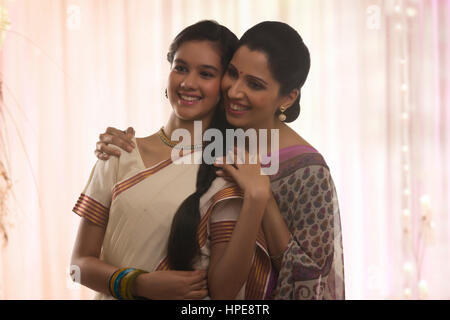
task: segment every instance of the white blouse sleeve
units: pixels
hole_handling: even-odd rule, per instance
[[[117,179],[118,159],[117,157],[112,157],[107,161],[99,160],[97,161],[92,171],[86,186],[79,197],[78,200],[73,209],[76,214],[87,219],[98,226],[106,228],[108,220],[110,207],[112,199],[112,191]]]

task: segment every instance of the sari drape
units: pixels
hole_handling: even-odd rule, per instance
[[[123,151],[120,158],[112,157],[106,161],[98,161],[93,169],[88,182],[73,211],[81,216],[106,229],[100,259],[118,268],[125,267],[132,267],[145,270],[150,272],[156,270],[166,256],[168,238],[174,214],[183,200],[195,191],[195,184],[198,168],[198,164],[174,164],[170,158],[146,169],[137,147],[130,153]],[[95,299],[113,299],[108,295],[98,293]],[[201,152],[195,152],[194,157],[202,156]]]
[[[334,183],[327,165],[321,154],[311,147],[303,146],[294,146],[280,150],[280,171],[275,175],[271,176],[271,188],[281,213],[291,233],[291,239],[283,258],[276,288],[273,295],[273,299],[345,299],[344,274],[342,239],[340,216],[338,201]]]

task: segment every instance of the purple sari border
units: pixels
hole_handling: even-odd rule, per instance
[[[272,300],[276,285],[277,284],[278,276],[277,271],[276,273],[274,269],[272,269],[270,275],[264,300]]]
[[[279,161],[282,162],[295,156],[300,154],[307,153],[319,153],[316,149],[311,146],[301,145],[293,145],[295,146],[290,146],[279,150]]]
[[[315,165],[319,165],[325,167],[328,171],[329,168],[321,154],[317,152],[307,152],[305,149],[296,148],[295,150],[289,150],[285,153],[280,152],[279,169],[277,173],[269,177],[272,182],[290,175],[296,171],[305,167]],[[310,150],[314,148],[309,148]],[[301,151],[306,151],[302,153]]]
[[[311,146],[301,145],[292,145],[294,146],[289,146],[278,150],[280,156],[281,158],[281,155],[285,156],[291,153],[299,153],[297,152],[304,153],[308,152],[313,153],[318,153],[318,152],[315,148]],[[270,156],[272,152],[268,152],[267,156]]]

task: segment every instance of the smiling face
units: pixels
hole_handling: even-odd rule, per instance
[[[186,121],[202,120],[204,128],[208,126],[214,113],[215,108],[220,98],[220,87],[222,72],[221,57],[219,51],[211,41],[189,41],[184,43],[180,46],[175,54],[171,69],[169,76],[168,87],[168,97],[177,118]]]
[[[271,73],[266,55],[260,51],[252,51],[247,46],[243,46],[238,49],[234,55],[222,80],[222,90],[224,97],[224,105],[228,122],[234,126],[246,129],[251,128],[266,128],[268,129],[278,127],[279,121],[275,115],[276,110],[282,106],[288,107],[292,104],[296,97],[279,95],[280,85],[273,77]]]

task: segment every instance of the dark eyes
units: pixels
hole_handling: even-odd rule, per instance
[[[187,68],[181,65],[176,65],[174,68],[176,71],[183,72],[187,71]]]
[[[249,81],[248,84],[250,88],[257,90],[263,89],[264,87],[257,82],[253,81]]]
[[[261,84],[257,81],[250,79],[247,82],[248,87],[253,90],[261,90],[265,88],[265,86]],[[237,70],[232,67],[230,67],[227,69],[227,73],[231,78],[236,79],[239,77],[238,74]]]
[[[205,78],[211,78],[215,76],[213,74],[209,72],[203,71],[204,72],[200,72],[200,75]]]
[[[176,70],[178,72],[184,73],[189,72],[189,70],[186,66],[180,65],[175,65],[174,70]],[[200,76],[206,79],[212,78],[216,76],[212,73],[207,71],[202,71],[198,73],[200,74]]]

